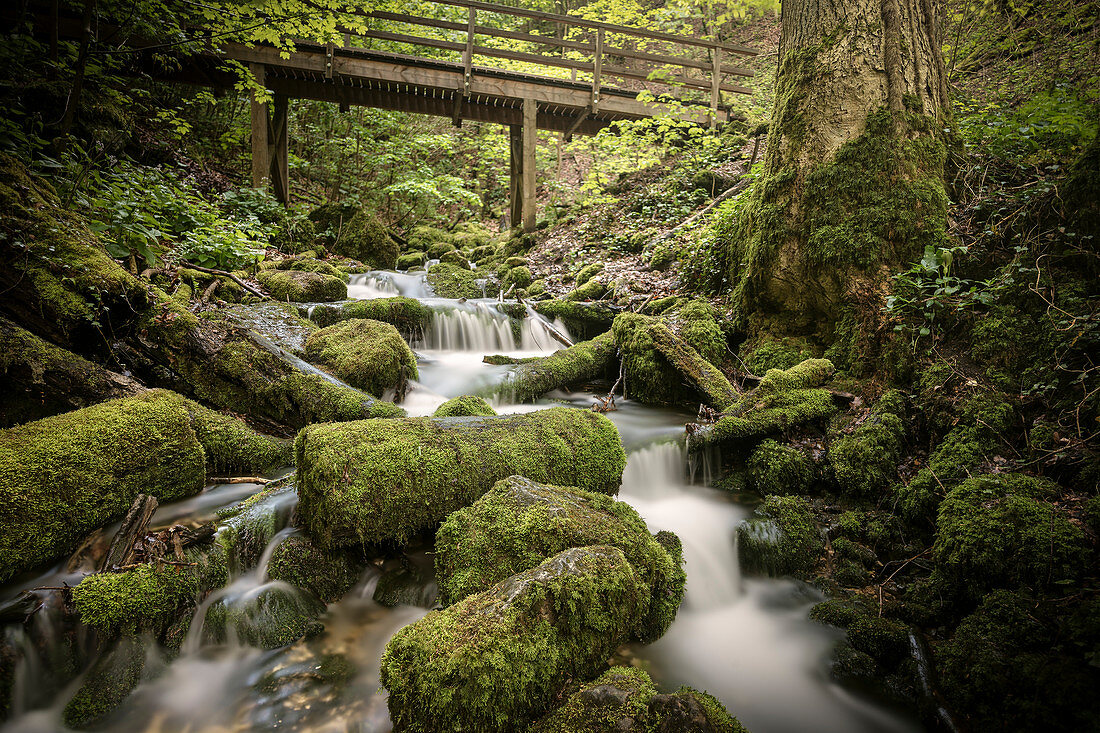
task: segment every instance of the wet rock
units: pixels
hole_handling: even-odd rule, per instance
[[[317,547],[305,537],[296,535],[287,538],[280,543],[271,556],[267,568],[268,575],[271,579],[284,581],[298,588],[310,591],[325,603],[332,603],[344,595],[357,582],[363,567],[350,553],[340,551],[327,551]]]
[[[447,605],[484,590],[513,574],[532,568],[567,548],[599,544],[620,547],[635,570],[640,595],[639,616],[633,636],[647,643],[661,637],[673,620],[683,596],[685,575],[681,567],[680,542],[672,533],[663,533],[664,545],[648,533],[645,523],[633,508],[606,495],[570,488],[540,484],[517,475],[501,481],[471,506],[451,514],[437,532],[435,565],[443,603]]]
[[[497,481],[517,473],[537,480],[611,493],[617,490],[626,460],[615,426],[604,417],[591,412],[558,407],[525,414],[492,417],[418,418],[355,422],[312,426],[300,432],[296,441],[301,520],[313,539],[322,547],[351,546],[406,540],[418,531],[434,526],[451,512],[471,504]]]
[[[246,591],[240,595],[226,597],[210,606],[206,614],[203,629],[203,640],[215,643],[226,643],[232,640],[251,646],[266,649],[274,649],[289,645],[302,638],[323,631],[323,625],[317,620],[326,608],[314,595],[302,591],[282,581],[273,581]]]
[[[776,576],[787,575],[804,576],[811,572],[824,551],[824,544],[812,517],[809,504],[802,498],[791,496],[768,496],[762,505],[757,509],[754,517],[741,523],[737,528],[739,557],[742,566],[746,571]]]
[[[388,323],[366,319],[350,319],[315,331],[305,340],[304,357],[311,362],[322,366],[345,382],[372,395],[382,395],[390,391],[402,392],[408,380],[417,378],[418,374],[415,356],[396,328]]]
[[[138,396],[109,401],[0,432],[0,521],[5,529],[0,538],[0,579],[68,553],[92,530],[121,518],[139,493],[148,493],[163,501],[195,494],[205,486],[207,471],[245,468],[258,471],[287,462],[289,444],[254,432],[237,419],[217,413],[171,392],[154,389]]]
[[[77,691],[65,706],[62,717],[67,727],[78,729],[88,728],[114,710],[140,682],[146,665],[146,640],[138,636],[127,635],[118,639],[94,662]]]
[[[578,334],[583,338],[590,339],[610,329],[616,313],[611,307],[602,304],[580,303],[564,300],[552,299],[537,303],[534,307],[537,312],[547,318],[554,319],[560,318],[571,332]]]
[[[450,399],[438,407],[433,414],[434,417],[479,416],[494,416],[498,413],[481,397],[467,395]]]
[[[220,546],[224,547],[234,571],[239,572],[255,567],[268,545],[278,532],[289,525],[292,513],[297,501],[295,486],[292,480],[271,485],[234,506],[218,513],[222,520],[218,528],[216,539]]]
[[[500,292],[500,283],[493,277],[487,277],[480,272],[458,267],[452,264],[442,262],[432,266],[428,269],[427,281],[437,296],[447,298],[465,298],[470,299],[497,296]]]
[[[409,252],[400,256],[397,261],[396,265],[396,269],[401,270],[409,270],[414,268],[423,267],[426,263],[428,258],[425,252]]]
[[[395,729],[408,731],[467,730],[521,731],[548,709],[555,695],[572,678],[591,678],[618,645],[628,638],[638,609],[639,595],[632,568],[619,548],[597,547],[569,549],[524,572],[507,579],[480,594],[473,595],[444,610],[431,612],[419,621],[398,631],[387,645],[381,664],[381,682],[389,691],[389,706]]]
[[[342,278],[318,272],[313,272],[290,270],[262,270],[256,274],[257,281],[266,289],[273,299],[280,301],[303,302],[327,302],[346,299],[347,295],[347,286]]]

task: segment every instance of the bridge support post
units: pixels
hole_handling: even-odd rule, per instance
[[[537,102],[531,98],[524,98],[523,103],[522,153],[522,224],[525,232],[533,232],[536,227],[536,164],[537,126]]]
[[[284,94],[275,94],[273,107],[269,130],[270,164],[270,178],[273,188],[273,192],[277,200],[285,205],[289,203],[288,133],[289,98]]]
[[[509,221],[511,226],[519,226],[522,220],[523,202],[523,188],[522,184],[523,162],[523,141],[521,125],[509,125],[510,174],[509,201],[510,202]]]
[[[259,100],[257,95],[254,91],[251,103],[252,187],[261,188],[266,187],[270,174],[271,165],[268,135],[269,129],[267,104]],[[265,85],[265,68],[263,64],[254,63],[249,66],[257,84],[261,86]]]

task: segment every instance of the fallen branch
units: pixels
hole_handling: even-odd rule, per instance
[[[138,494],[123,520],[119,529],[114,536],[108,550],[103,559],[100,569],[126,565],[130,562],[134,554],[134,547],[138,540],[145,536],[147,527],[158,506],[158,502],[155,497],[143,494]]]
[[[248,284],[233,274],[228,271],[206,268],[183,260],[183,265],[189,268],[205,273],[228,277],[238,285],[247,291],[264,300],[271,299],[266,295],[259,290]]]
[[[210,484],[236,484],[253,483],[262,485],[266,485],[271,480],[260,477],[253,477],[246,476],[242,477],[214,477],[207,479]]]

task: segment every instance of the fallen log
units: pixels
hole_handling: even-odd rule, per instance
[[[510,395],[519,402],[538,397],[552,390],[582,381],[603,376],[607,371],[615,356],[615,343],[610,333],[605,333],[589,341],[582,342],[544,357],[520,363],[500,386],[500,394]]]
[[[125,516],[119,529],[114,536],[102,563],[101,570],[121,567],[130,564],[135,543],[145,535],[149,523],[158,506],[157,498],[144,494],[139,494]]]

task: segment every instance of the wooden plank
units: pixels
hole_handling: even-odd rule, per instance
[[[604,37],[604,33],[603,29],[597,29],[597,36],[593,60],[593,75],[591,99],[590,105],[592,110],[595,111],[599,109],[601,80],[603,72]]]
[[[537,137],[537,102],[533,99],[527,98],[523,100],[522,157],[523,162],[522,173],[522,224],[525,232],[534,232],[536,225],[536,159]]]
[[[254,91],[251,101],[251,116],[252,186],[256,188],[266,187],[270,171],[269,143],[268,138],[268,113],[267,104],[259,101],[258,96]],[[265,86],[265,65],[258,63],[251,63],[250,70],[257,84],[261,86]]]

